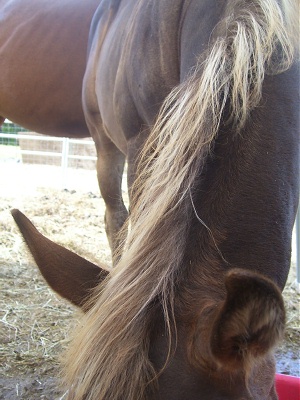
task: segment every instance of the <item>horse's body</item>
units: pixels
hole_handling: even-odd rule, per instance
[[[81,99],[82,83],[86,62],[88,33],[92,17],[99,2],[98,0],[55,0],[51,1],[41,0],[0,0],[0,125],[7,118],[28,129],[45,134],[73,137],[85,137],[89,136],[83,113]]]
[[[220,2],[192,0],[102,0],[96,13],[91,28],[88,64],[84,80],[83,105],[88,125],[97,147],[99,182],[107,207],[107,224],[113,248],[117,245],[113,238],[126,217],[119,187],[124,160],[127,154],[130,186],[136,175],[137,158],[146,139],[150,135],[142,152],[142,160],[132,190],[131,226],[124,253],[116,267],[109,273],[96,267],[42,238],[17,211],[14,216],[43,274],[53,288],[77,305],[84,303],[84,293],[99,282],[95,295],[84,307],[89,310],[68,354],[67,379],[70,386],[69,399],[102,400],[140,399],[183,400],[275,400],[273,347],[283,333],[284,309],[281,294],[289,270],[292,228],[298,202],[299,129],[298,68],[291,56],[294,46],[291,16],[297,15],[296,1],[236,0]],[[59,274],[61,268],[70,275],[68,281]]]

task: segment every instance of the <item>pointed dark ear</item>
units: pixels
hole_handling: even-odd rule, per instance
[[[14,208],[12,215],[19,229],[43,276],[52,289],[75,305],[83,308],[91,294],[91,290],[107,277],[109,272],[105,269],[101,268],[59,245],[44,237],[34,226],[27,217],[18,210]]]
[[[225,284],[227,292],[227,297],[216,318],[213,325],[211,340],[211,345],[212,353],[225,369],[234,370],[241,368],[245,368],[256,358],[266,355],[277,343],[282,336],[284,331],[285,319],[285,313],[283,299],[280,291],[272,281],[258,274],[249,271],[238,269],[234,269],[227,274]]]

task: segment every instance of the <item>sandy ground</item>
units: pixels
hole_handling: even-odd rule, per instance
[[[56,400],[65,398],[65,391],[58,386],[59,358],[66,346],[69,330],[75,328],[78,315],[75,309],[59,298],[49,289],[40,276],[22,241],[10,214],[11,208],[19,208],[31,218],[40,231],[53,240],[84,256],[92,261],[110,262],[110,253],[103,225],[104,204],[99,194],[95,172],[80,170],[68,171],[67,180],[58,167],[26,166],[8,159],[0,161],[0,266],[0,283],[1,287],[0,314],[0,399],[43,399]],[[288,324],[285,340],[277,354],[278,372],[300,376],[299,365],[299,341],[300,337],[299,316],[299,287],[295,280],[295,267],[294,265],[284,294],[288,313]]]

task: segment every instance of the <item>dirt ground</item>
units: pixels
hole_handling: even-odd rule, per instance
[[[10,400],[31,399],[63,400],[67,395],[59,388],[59,358],[68,341],[68,332],[72,329],[76,329],[77,311],[54,294],[43,281],[28,254],[10,214],[11,208],[20,208],[46,236],[93,261],[100,260],[110,264],[110,255],[103,224],[104,204],[97,190],[83,192],[78,190],[68,190],[43,188],[24,190],[22,197],[9,190],[7,181],[2,187],[0,182],[0,284],[1,288],[0,309],[0,398]],[[300,376],[299,365],[300,322],[299,313],[299,288],[295,281],[295,273],[290,275],[284,295],[288,313],[288,323],[284,342],[277,353],[278,365],[278,372]],[[19,183],[25,185],[24,181]]]

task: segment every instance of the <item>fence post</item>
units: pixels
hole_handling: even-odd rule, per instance
[[[69,146],[69,138],[64,137],[62,143],[62,158],[61,162],[62,172],[62,188],[65,189],[67,185],[67,172],[68,164]]]

